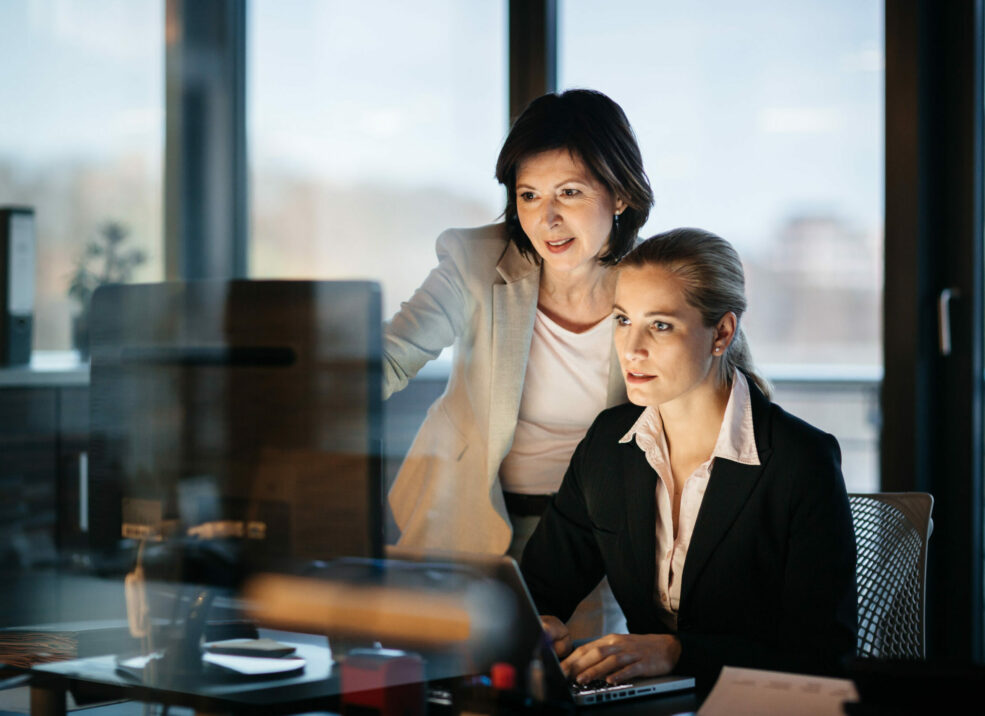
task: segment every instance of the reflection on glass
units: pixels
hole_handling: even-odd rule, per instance
[[[182,555],[172,571],[162,571],[163,578],[229,586],[252,567],[279,568],[340,555],[379,556],[382,549],[379,462],[381,396],[379,287],[371,282],[206,281],[108,287],[94,296],[91,383],[91,546],[97,559],[130,558],[135,542],[159,543]]]

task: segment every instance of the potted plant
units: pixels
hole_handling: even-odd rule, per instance
[[[99,286],[114,283],[125,283],[131,280],[134,270],[146,261],[146,253],[141,249],[123,247],[130,231],[121,223],[111,221],[102,226],[94,239],[88,242],[77,262],[69,283],[68,296],[78,304],[78,311],[72,318],[72,333],[73,345],[78,351],[81,359],[86,360],[89,356],[89,312],[92,295]]]

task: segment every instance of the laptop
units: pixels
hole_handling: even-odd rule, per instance
[[[695,688],[695,681],[693,677],[672,674],[658,677],[647,677],[616,685],[609,684],[602,679],[584,684],[577,684],[565,676],[552,645],[541,627],[540,618],[517,564],[511,557],[502,557],[498,576],[517,596],[521,604],[521,610],[528,615],[520,619],[521,628],[536,629],[548,698],[562,700],[569,699],[579,706],[587,706]]]
[[[402,560],[452,562],[468,566],[505,586],[515,603],[515,638],[509,661],[513,662],[522,674],[536,649],[542,665],[545,700],[568,701],[578,706],[589,706],[665,693],[687,690],[695,687],[694,677],[675,675],[642,678],[618,685],[612,685],[600,680],[579,685],[565,676],[553,647],[542,628],[539,615],[516,561],[509,557],[459,553],[433,553],[425,554],[409,549],[388,547],[386,556]]]

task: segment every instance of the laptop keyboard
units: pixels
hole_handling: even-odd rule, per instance
[[[596,679],[583,683],[578,683],[574,681],[569,681],[569,685],[573,693],[577,694],[582,693],[587,693],[606,690],[610,691],[625,688],[630,688],[632,684],[627,684],[613,685],[602,679]]]

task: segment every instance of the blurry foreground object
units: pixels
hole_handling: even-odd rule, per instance
[[[247,592],[255,617],[263,623],[325,632],[344,637],[360,637],[388,643],[422,647],[458,647],[468,642],[472,634],[472,621],[466,602],[461,596],[426,592],[414,589],[384,586],[363,586],[281,575],[266,575],[252,581]]]
[[[103,286],[94,293],[91,314],[91,366],[90,537],[93,553],[110,569],[115,558],[128,570],[137,539],[170,544],[175,571],[156,576],[165,581],[212,583],[234,587],[242,577],[256,571],[296,571],[300,564],[343,556],[376,557],[382,554],[382,492],[380,470],[382,399],[380,381],[381,327],[379,286],[371,282],[242,281],[197,281],[181,283]],[[195,564],[222,565],[222,570],[195,569]]]
[[[32,353],[37,252],[34,209],[26,207],[0,207],[0,365],[7,366],[26,365],[30,363]]]
[[[123,246],[129,234],[129,229],[122,223],[110,221],[102,226],[95,239],[89,241],[76,261],[69,283],[68,296],[77,303],[77,311],[72,318],[72,334],[73,346],[84,360],[89,357],[89,315],[92,296],[98,288],[104,285],[130,283],[135,269],[147,260],[146,252],[138,248],[127,248]]]
[[[342,712],[358,714],[365,709],[371,709],[383,716],[415,716],[424,713],[425,705],[423,664],[420,656],[396,650],[376,649],[350,651],[341,669]]]
[[[438,562],[404,562],[393,560],[347,560],[332,562],[310,578],[274,574],[258,575],[247,583],[244,594],[248,611],[261,625],[327,634],[336,659],[346,660],[345,647],[374,645],[417,652],[425,658],[429,678],[488,672],[494,662],[526,664],[531,654],[516,644],[518,613],[512,593],[489,573],[470,565]]]

